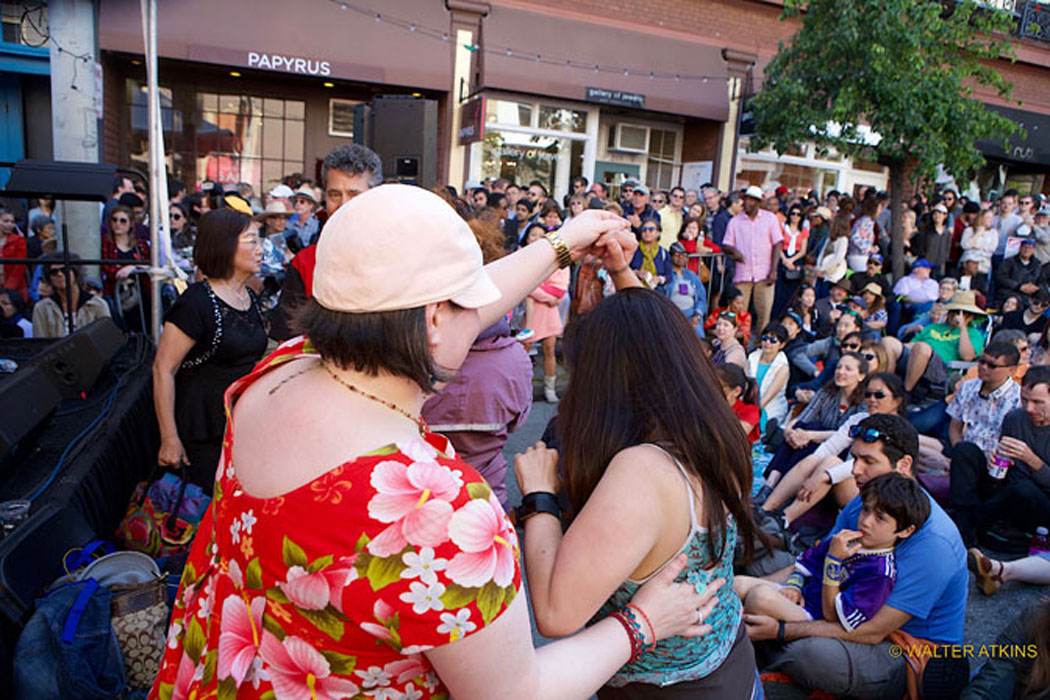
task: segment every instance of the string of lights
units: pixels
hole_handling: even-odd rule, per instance
[[[565,57],[556,57],[507,46],[462,44],[467,50],[539,64],[580,70],[600,74],[619,74],[624,76],[647,77],[653,80],[672,80],[676,82],[689,81],[705,84],[716,81],[728,84],[730,79],[725,76],[685,74],[621,66],[601,65]],[[345,0],[328,0],[335,6],[344,11],[353,12],[371,19],[375,22],[394,26],[410,33],[447,43],[452,41],[449,32],[429,27],[385,13],[359,6]]]

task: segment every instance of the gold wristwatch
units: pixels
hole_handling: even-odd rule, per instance
[[[558,233],[554,231],[550,231],[544,234],[545,239],[552,245],[557,256],[559,268],[567,268],[572,262],[570,250]]]

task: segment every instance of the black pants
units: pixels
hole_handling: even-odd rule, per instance
[[[991,479],[987,472],[988,465],[986,456],[976,444],[962,441],[953,448],[950,475],[950,504],[953,517],[967,546],[975,545],[977,533],[1002,519],[1017,528],[1030,532],[1037,526],[1050,523],[1050,495],[1034,482],[1027,466],[1014,462],[1003,481]]]

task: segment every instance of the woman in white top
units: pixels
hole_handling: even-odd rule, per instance
[[[779,424],[783,422],[788,410],[787,398],[785,393],[790,371],[788,360],[782,350],[787,341],[787,331],[778,323],[768,325],[762,330],[760,349],[753,350],[748,357],[748,374],[757,380],[759,388],[759,407],[762,411],[760,425],[764,434],[768,420],[776,420]]]
[[[997,230],[992,227],[993,215],[991,209],[985,209],[978,214],[972,227],[967,227],[963,232],[960,243],[963,251],[972,251],[972,255],[978,256],[978,272],[986,274],[991,272],[991,259],[998,244],[999,235]]]
[[[832,221],[828,238],[820,254],[817,265],[817,276],[822,278],[830,285],[836,283],[846,275],[847,269],[846,257],[849,244],[850,227],[848,218],[837,215]]]

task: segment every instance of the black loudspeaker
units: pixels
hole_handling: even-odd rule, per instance
[[[89,324],[72,335],[57,341],[29,360],[26,366],[39,368],[49,377],[63,398],[76,398],[91,388],[104,366],[125,345],[126,337],[112,319],[104,318]]]
[[[43,369],[33,366],[24,366],[0,385],[0,462],[4,459],[22,439],[36,428],[62,400],[62,395],[50,376]]]
[[[370,146],[381,158],[385,180],[402,181],[409,180],[429,189],[437,184],[437,101],[403,96],[378,96],[372,102],[368,121],[372,125],[365,138],[370,138]]]

